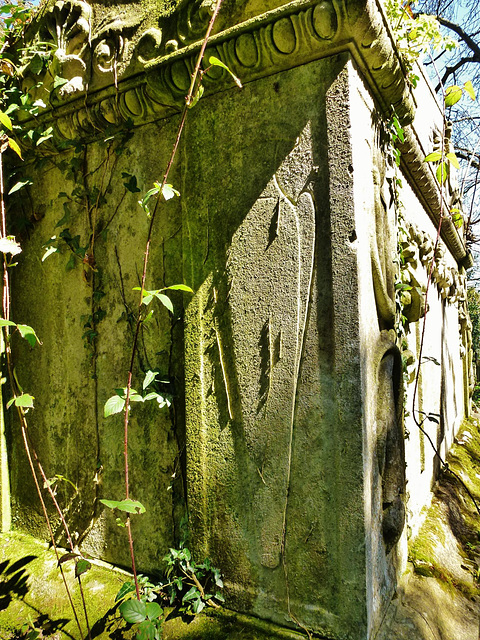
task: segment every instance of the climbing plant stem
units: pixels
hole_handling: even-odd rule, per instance
[[[144,254],[138,310],[135,328],[126,388],[124,416],[124,449],[125,497],[129,500],[130,492],[128,447],[130,400],[134,366],[137,353],[138,341],[142,320],[141,314],[148,264],[153,228],[156,216],[169,175],[178,150],[179,144],[184,128],[188,111],[193,101],[198,81],[201,76],[201,67],[208,41],[223,0],[217,0],[204,38],[199,52],[189,88],[182,111],[176,137],[165,172],[163,176],[158,198],[151,214]],[[132,569],[137,599],[140,600],[140,592],[137,575],[130,517],[127,517],[126,525],[128,536]]]
[[[418,357],[418,365],[416,373],[412,403],[412,414],[415,424],[428,440],[442,468],[456,478],[466,491],[480,516],[480,506],[470,490],[460,476],[450,469],[447,463],[443,459],[437,447],[423,426],[425,419],[420,420],[417,416],[416,401],[420,375],[427,323],[428,301],[428,296],[441,235],[442,224],[445,217],[444,187],[445,155],[445,136],[446,126],[445,103],[446,91],[441,79],[433,57],[430,50],[431,61],[439,80],[439,84],[442,94],[442,119],[440,173],[440,210],[433,255],[428,274],[427,284],[425,294],[425,314],[423,322]]]
[[[24,447],[32,476],[40,502],[52,545],[58,562],[60,558],[51,523],[36,473],[32,455],[32,450],[28,438],[28,427],[24,410],[21,406],[17,406],[17,411],[19,418]],[[9,326],[2,327],[7,368],[10,384],[14,397],[18,396],[18,387],[14,376],[10,340]],[[2,237],[6,237],[6,212],[4,192],[3,163],[3,152],[7,149],[7,143],[3,139],[0,143],[0,208]],[[3,260],[3,290],[2,305],[3,319],[10,320],[10,283],[7,258],[4,253]],[[83,634],[71,593],[66,580],[62,565],[59,565],[60,571],[69,602],[81,637]],[[86,617],[89,639],[91,636],[87,618]],[[57,511],[63,516],[57,503]],[[82,600],[84,600],[82,591]],[[35,458],[38,459],[35,453]]]

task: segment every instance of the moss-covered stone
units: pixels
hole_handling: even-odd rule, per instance
[[[421,640],[432,637],[432,633],[440,640],[468,640],[478,635],[479,599],[480,593],[478,574],[480,517],[473,500],[480,504],[480,479],[479,475],[480,453],[480,416],[476,415],[463,423],[460,433],[448,457],[448,469],[442,473],[435,488],[433,500],[418,534],[410,543],[409,558],[413,569],[404,576],[398,590],[398,597],[392,601],[385,623],[378,636],[378,640],[396,639]]]
[[[16,532],[10,532],[0,535],[0,639],[7,640],[22,637],[25,632],[32,628],[41,629],[42,637],[54,640],[72,639],[79,640],[88,636],[78,582],[75,578],[73,564],[69,562],[62,564],[78,617],[82,634],[75,621],[53,550],[43,543],[27,535]],[[280,628],[270,623],[224,610],[214,610],[193,618],[181,618],[172,610],[168,610],[163,635],[164,640],[237,640],[302,639],[303,635],[294,631]],[[114,604],[115,596],[128,575],[123,572],[105,565],[96,564],[82,576],[82,581],[92,638],[112,638],[128,640],[134,637],[136,631],[124,623]]]

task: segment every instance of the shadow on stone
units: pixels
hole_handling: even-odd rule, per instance
[[[27,582],[28,576],[25,567],[37,557],[33,555],[29,555],[10,564],[10,560],[6,560],[0,563],[0,610],[6,609],[11,602],[13,597],[18,597],[22,598],[27,594],[28,590]]]
[[[29,577],[26,567],[39,557],[35,555],[27,555],[12,562],[11,560],[5,560],[0,563],[0,611],[5,611],[9,607],[13,600],[24,600],[29,591],[28,581]],[[67,618],[60,618],[56,620],[52,620],[48,615],[40,613],[33,605],[29,604],[29,608],[33,615],[27,619],[25,628],[19,629],[13,632],[9,637],[13,639],[18,639],[27,638],[29,633],[33,630],[41,630],[43,636],[47,638],[61,630],[65,635],[71,637],[63,630],[65,626],[70,620]]]

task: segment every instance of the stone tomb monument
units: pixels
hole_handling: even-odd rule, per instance
[[[373,639],[406,564],[407,526],[415,535],[438,468],[428,443],[403,408],[412,402],[411,372],[416,368],[425,306],[422,302],[440,214],[458,194],[452,177],[443,202],[431,167],[422,161],[438,142],[443,120],[428,83],[422,78],[415,93],[411,91],[380,2],[372,0],[225,0],[205,54],[221,59],[244,85],[239,90],[227,71],[215,65],[204,75],[205,94],[189,114],[170,181],[182,196],[166,202],[155,225],[147,289],[185,282],[195,295],[174,293],[174,315],[158,306],[149,329],[143,330],[134,386],[141,384],[145,370],[157,369],[174,402],[170,408],[134,407],[131,431],[131,494],[145,505],[146,513],[134,519],[135,545],[141,572],[153,571],[180,534],[180,521],[188,509],[192,550],[198,559],[208,555],[224,575],[226,607],[297,630],[308,628],[326,638]],[[99,500],[123,498],[122,417],[103,418],[104,402],[126,381],[141,270],[148,219],[136,202],[164,174],[195,62],[215,3],[211,0],[150,1],[60,0],[44,3],[29,36],[55,45],[49,69],[39,79],[31,68],[24,71],[24,87],[47,105],[32,125],[53,126],[53,138],[37,148],[42,161],[24,167],[33,184],[15,210],[31,223],[14,279],[13,319],[34,326],[44,346],[31,350],[16,342],[18,377],[37,401],[30,419],[31,437],[50,478],[61,473],[79,487],[78,495],[62,485],[58,491],[81,549],[96,557],[128,567],[129,559],[125,534]],[[466,309],[465,269],[472,265],[460,230],[445,218],[428,303],[425,355],[416,401],[418,410],[441,416],[424,426],[444,454],[468,409],[471,386],[471,334]],[[12,527],[45,538],[45,529],[11,412],[6,413],[10,485],[2,484],[3,497],[10,492]],[[401,206],[394,207],[392,166],[387,162],[384,130],[393,108],[403,126]],[[413,288],[401,301],[410,328],[403,344],[397,339],[400,305],[394,283],[403,281]],[[60,250],[42,262],[46,242]]]

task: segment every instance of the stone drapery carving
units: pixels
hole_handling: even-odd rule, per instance
[[[374,202],[375,211],[374,220],[375,228],[371,236],[371,259],[372,273],[377,311],[382,328],[393,328],[396,310],[395,301],[395,265],[393,260],[395,253],[395,245],[390,232],[391,225],[389,221],[389,209],[385,195],[386,182],[385,177],[386,168],[385,161],[377,144],[374,149],[373,168]]]
[[[446,254],[446,249],[443,243],[439,242],[432,271],[432,281],[435,285],[442,300],[457,306],[462,358],[466,359],[466,369],[468,380],[469,393],[472,394],[475,386],[475,377],[473,361],[472,336],[472,324],[468,313],[467,294],[467,280],[464,272],[448,265],[445,258]],[[425,315],[424,295],[428,276],[434,254],[434,242],[427,234],[411,222],[407,228],[407,237],[401,242],[404,265],[402,272],[402,281],[412,285],[412,290],[408,292],[408,299],[403,311],[409,322],[415,322]]]
[[[405,522],[405,452],[402,413],[403,409],[402,402],[403,395],[402,388],[402,358],[399,350],[395,342],[395,336],[393,332],[382,331],[377,349],[377,363],[376,367],[377,383],[377,397],[375,418],[377,435],[377,463],[381,480],[382,506],[382,532],[387,554],[391,551],[400,538]]]
[[[461,189],[458,181],[457,170],[451,163],[448,163],[448,170],[444,186],[446,192],[445,196],[450,212],[455,211],[453,212],[462,213],[461,198]],[[455,152],[454,146],[451,139],[453,126],[451,122],[448,122],[445,127],[445,133],[443,147],[441,140],[441,132],[437,131],[433,131],[433,136],[434,150],[446,154]]]
[[[405,283],[415,283],[425,291],[428,275],[434,254],[434,242],[427,233],[421,230],[414,224],[410,223],[407,228],[407,234],[401,243],[404,262],[404,271],[408,274],[402,278]],[[445,260],[446,250],[444,243],[439,242],[432,272],[432,280],[435,284],[442,299],[454,304],[460,300],[462,287],[460,274],[457,268],[449,266]],[[422,272],[417,268],[421,265],[423,268]],[[413,291],[412,296],[416,295]]]

